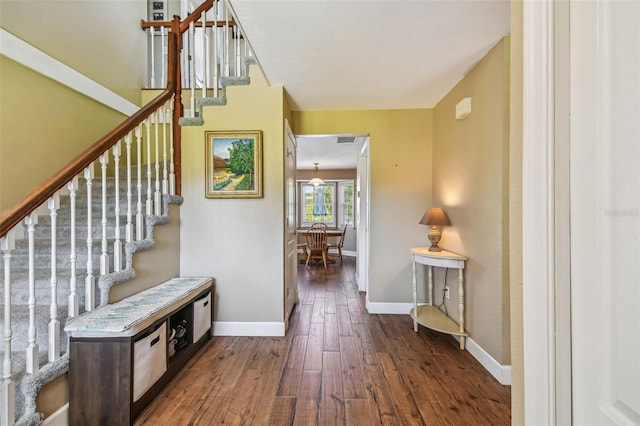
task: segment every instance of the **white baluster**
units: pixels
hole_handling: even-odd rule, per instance
[[[168,37],[166,33],[166,29],[164,26],[160,28],[161,36],[161,50],[162,48],[161,55],[161,87],[166,87],[167,81],[166,73],[167,65],[167,45]]]
[[[127,174],[127,220],[125,228],[125,241],[129,242],[133,241],[133,237],[132,208],[132,198],[133,196],[131,170],[132,165],[131,162],[131,146],[132,142],[131,133],[129,133],[124,137],[126,150]]]
[[[226,0],[221,4],[223,4],[224,14],[224,23],[225,21],[224,30],[224,48],[225,60],[224,58],[225,66],[225,76],[228,77],[230,76],[230,54],[229,47],[230,49],[229,30],[229,23],[228,8],[228,4]]]
[[[161,201],[160,178],[159,148],[159,111],[157,111],[151,116],[155,118],[155,126],[154,130],[155,136],[155,181],[154,204],[154,213],[157,217],[161,215]]]
[[[208,89],[212,88],[211,69],[211,43],[212,37],[211,33],[214,29],[207,27],[205,30],[205,34],[206,44],[203,49],[204,50],[204,54],[206,66],[204,71],[206,75],[206,80],[205,82]]]
[[[213,45],[213,61],[212,65],[213,69],[213,96],[217,98],[218,97],[219,77],[218,51],[218,33],[219,31],[217,26],[218,18],[217,7],[216,12],[214,18],[214,23],[212,35],[213,37],[212,43]]]
[[[189,58],[190,54],[187,49],[182,49],[180,60],[181,60],[181,70],[184,72],[181,72],[182,82],[182,88],[189,88],[189,84],[188,80],[189,76]],[[182,34],[183,40],[182,39],[183,46],[188,46],[188,34],[186,33]]]
[[[102,228],[102,240],[101,248],[102,250],[100,260],[100,274],[105,275],[109,273],[109,262],[107,238],[107,200],[106,202],[107,194],[107,175],[108,151],[99,157],[99,161],[101,165],[102,181],[102,195],[101,199],[102,211],[102,218],[101,222]]]
[[[235,40],[235,56],[236,60],[235,69],[235,74],[237,77],[241,76],[241,67],[240,44],[241,38],[240,30],[237,24],[234,26]]]
[[[48,200],[48,209],[50,210],[51,226],[51,267],[50,290],[51,294],[50,311],[50,319],[48,327],[48,360],[51,362],[58,360],[60,355],[60,324],[58,319],[57,286],[57,242],[56,238],[57,230],[57,211],[59,208],[59,194],[57,193]]]
[[[92,223],[92,185],[94,177],[94,162],[84,170],[84,177],[86,181],[87,193],[87,262],[86,267],[87,275],[85,279],[85,311],[92,311],[95,305],[95,281],[93,273],[93,246]]]
[[[150,42],[150,55],[151,67],[150,84],[150,88],[157,88],[155,77],[155,67],[156,69],[155,60],[155,30],[154,26],[149,28]]]
[[[12,361],[11,344],[12,338],[11,315],[11,258],[11,251],[15,249],[14,231],[12,230],[0,239],[0,249],[4,254],[4,356],[2,374],[3,379],[2,386],[2,401],[0,401],[0,424],[5,425],[13,425],[15,421],[15,385],[12,379]]]
[[[136,225],[136,240],[139,241],[144,239],[144,219],[142,197],[142,149],[141,130],[142,123],[135,128],[135,135],[137,147],[137,202]]]
[[[39,369],[39,347],[37,343],[36,314],[35,273],[35,226],[38,222],[38,214],[32,213],[25,218],[25,225],[27,226],[28,238],[28,270],[29,295],[28,302],[29,316],[28,339],[28,346],[26,350],[26,371],[31,374],[36,373]]]
[[[190,55],[189,57],[190,63],[189,75],[190,77],[190,91],[191,95],[190,104],[190,117],[195,117],[195,90],[196,86],[195,71],[195,53],[194,48],[195,42],[194,27],[194,23],[190,22],[188,30],[188,40],[189,42],[188,47]]]
[[[202,92],[201,97],[203,98],[207,97],[207,75],[206,71],[207,61],[206,50],[207,42],[206,31],[207,33],[206,18],[206,12],[202,12],[201,16],[202,22],[201,45],[201,53],[200,51],[201,59],[202,87]]]
[[[121,149],[121,141],[118,141],[112,149],[114,158],[115,180],[115,206],[114,210],[115,220],[115,235],[113,259],[114,267],[115,272],[121,271],[122,267],[122,242],[120,238],[120,177],[119,173]]]
[[[170,141],[169,144],[170,156],[169,160],[170,164],[169,185],[169,193],[174,196],[176,192],[175,183],[175,172],[174,157],[173,134],[173,119],[172,121],[173,113],[173,103],[171,99],[169,102],[169,137]]]
[[[153,206],[152,195],[152,187],[151,154],[151,130],[150,126],[153,118],[153,113],[149,118],[145,120],[146,131],[147,159],[147,189],[146,212],[147,215],[152,215],[154,210]]]
[[[166,102],[161,108],[163,120],[162,123],[162,132],[163,160],[162,164],[163,168],[162,179],[162,194],[168,194],[169,188],[168,180],[167,157],[167,145],[168,141],[167,134],[167,129]]]
[[[68,183],[67,187],[69,191],[70,201],[71,226],[70,237],[71,244],[70,261],[70,270],[71,274],[69,286],[70,290],[68,302],[68,315],[71,317],[75,317],[79,315],[79,298],[77,292],[76,261],[77,257],[76,246],[76,196],[78,188],[78,177],[76,176]]]

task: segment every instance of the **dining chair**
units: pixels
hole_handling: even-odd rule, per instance
[[[309,265],[310,260],[315,259],[322,259],[325,269],[327,266],[327,234],[325,229],[309,229],[306,234],[308,253],[305,265]]]
[[[326,231],[328,230],[328,226],[326,223],[320,222],[316,222],[311,225],[310,229],[322,229]]]
[[[335,244],[328,243],[327,248],[327,254],[332,255],[339,256],[341,264],[343,263],[343,257],[342,250],[346,233],[347,225],[345,224],[341,234],[338,240]],[[336,252],[332,252],[333,249]]]
[[[297,253],[300,260],[300,263],[306,262],[308,255],[308,245],[305,241],[305,243],[297,243]]]

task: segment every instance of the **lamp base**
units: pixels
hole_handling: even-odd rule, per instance
[[[437,246],[441,238],[441,233],[439,229],[434,225],[430,230],[428,234],[428,238],[431,243],[431,245],[428,250],[428,251],[435,252],[439,252],[443,250]]]

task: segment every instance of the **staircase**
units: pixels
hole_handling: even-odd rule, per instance
[[[11,264],[11,322],[14,337],[11,346],[13,369],[19,373],[13,376],[16,383],[16,418],[19,424],[31,424],[40,422],[40,415],[35,412],[35,399],[39,389],[68,370],[67,337],[64,331],[64,325],[68,317],[74,316],[72,299],[77,299],[79,313],[96,308],[85,304],[87,295],[96,294],[97,306],[109,303],[109,288],[134,278],[135,272],[132,268],[134,253],[151,248],[154,244],[153,233],[154,226],[169,223],[168,204],[182,204],[182,197],[163,194],[162,215],[147,215],[146,220],[145,239],[125,243],[120,271],[101,273],[102,242],[106,241],[106,254],[111,260],[110,268],[117,269],[113,264],[116,229],[116,216],[107,216],[106,233],[110,237],[102,240],[103,222],[95,221],[91,228],[91,237],[95,244],[90,263],[87,246],[89,227],[76,227],[75,239],[71,239],[71,199],[67,194],[61,198],[56,217],[55,243],[56,277],[56,321],[60,324],[58,333],[59,345],[50,346],[49,326],[51,322],[52,296],[51,278],[52,238],[52,217],[47,214],[39,214],[33,233],[34,253],[33,275],[35,286],[35,322],[38,366],[43,365],[33,374],[26,374],[27,359],[25,354],[29,345],[29,292],[29,241],[26,237],[15,241]],[[87,223],[88,213],[87,187],[80,184],[76,194],[75,217],[76,223]],[[120,179],[120,209],[119,226],[120,235],[125,235],[127,216],[126,179]],[[102,213],[102,182],[93,185],[91,216],[98,219]],[[106,179],[106,192],[112,195],[115,191],[115,178]],[[94,284],[93,288],[87,289],[85,285],[88,274],[87,265],[93,265],[90,269]],[[115,211],[114,201],[105,204],[107,211]],[[0,329],[4,329],[4,319],[0,319]],[[4,263],[0,268],[0,274],[4,275]],[[76,286],[70,285],[75,275]],[[1,349],[0,357],[4,358],[4,349]],[[4,289],[0,296],[4,301]],[[29,229],[25,226],[25,237]]]
[[[202,125],[202,107],[216,105],[226,105],[226,86],[249,84],[248,67],[256,62],[230,8],[212,0],[207,0],[184,19],[155,24],[172,29],[165,35],[167,77],[165,90],[147,105],[85,151],[14,207],[0,213],[0,276],[5,278],[0,288],[0,358],[2,365],[2,385],[0,389],[0,425],[40,424],[44,416],[36,408],[37,393],[45,386],[68,371],[67,337],[63,330],[66,320],[114,301],[110,290],[135,282],[134,258],[137,253],[151,249],[155,243],[153,236],[155,227],[170,223],[169,205],[181,205],[180,180],[180,158],[180,126]],[[209,28],[209,36],[223,47],[221,51],[203,51],[207,70],[213,70],[214,76],[196,75],[193,71],[200,50],[193,50],[196,34],[193,23],[198,20],[200,28]],[[186,49],[180,51],[178,37],[187,37]],[[182,108],[182,94],[187,97],[190,108]],[[142,28],[148,30],[153,26],[143,21]],[[192,72],[180,71],[181,63]],[[209,19],[215,5],[214,21]],[[174,277],[158,278],[157,283]],[[224,14],[225,22],[216,21]],[[151,30],[150,40],[157,38]]]

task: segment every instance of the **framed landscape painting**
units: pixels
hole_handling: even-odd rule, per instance
[[[236,132],[218,131],[207,131],[205,135],[206,178],[205,187],[205,198],[263,198],[262,183],[262,131],[240,131]]]

